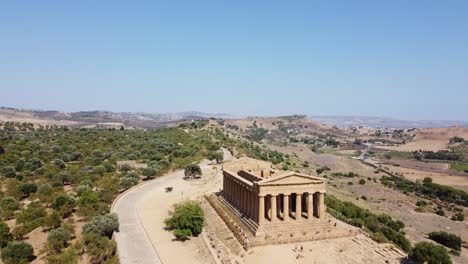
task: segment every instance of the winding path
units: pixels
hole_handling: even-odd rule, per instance
[[[150,192],[166,187],[175,180],[182,179],[184,175],[183,171],[178,171],[169,175],[151,181],[136,187],[125,193],[116,200],[112,207],[111,211],[117,213],[119,217],[120,231],[115,233],[115,237],[117,245],[119,259],[121,264],[160,264],[162,263],[145,230],[140,220],[136,207],[142,198]]]
[[[143,225],[137,210],[137,206],[146,196],[152,192],[159,191],[168,186],[172,186],[175,181],[182,180],[184,176],[183,169],[168,175],[145,183],[137,186],[120,195],[113,204],[111,211],[118,214],[120,226],[119,231],[115,233],[115,237],[117,244],[117,248],[119,259],[121,264],[161,264],[162,262]],[[222,148],[224,160],[228,161],[234,158],[227,149]],[[204,169],[210,167],[207,163],[199,165]]]

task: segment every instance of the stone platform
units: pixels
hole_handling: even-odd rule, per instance
[[[361,232],[361,230],[340,221],[328,215],[320,219],[314,219],[313,221],[301,220],[297,220],[292,219],[287,222],[265,222],[259,227],[257,223],[250,218],[245,216],[241,211],[226,200],[222,195],[217,194],[207,195],[207,200],[231,230],[242,245],[246,248],[263,245],[291,243],[324,239],[351,236],[355,236]]]

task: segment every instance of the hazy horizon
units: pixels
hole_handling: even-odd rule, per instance
[[[275,116],[292,114],[390,117],[403,120],[468,120],[468,1],[441,2],[437,1],[332,1],[322,2],[300,1],[293,3],[270,1],[261,2],[241,1],[222,3],[215,1],[164,2],[149,1],[126,3],[112,1],[82,2],[39,1],[29,2],[15,1],[0,4],[0,92],[0,104],[16,108],[54,110],[69,112],[101,109],[116,112],[139,112],[156,113],[179,112],[190,110],[211,113],[227,113],[240,116]]]

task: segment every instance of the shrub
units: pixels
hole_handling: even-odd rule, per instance
[[[432,178],[428,177],[425,177],[423,180],[423,183],[432,183],[433,179],[432,181]]]
[[[186,166],[185,165],[184,172],[185,177],[192,178],[203,175],[202,174],[202,171],[199,165],[197,164],[190,164]]]
[[[359,182],[359,184],[364,185],[366,182],[366,180],[364,179],[360,179]]]
[[[460,212],[452,216],[451,220],[456,221],[464,221],[465,217],[464,213]]]
[[[63,216],[67,216],[71,214],[72,213],[75,206],[75,199],[74,199],[70,196],[66,194],[62,194],[60,195],[54,199],[51,205],[53,209],[58,210],[61,215]]]
[[[145,179],[151,179],[156,177],[157,172],[156,168],[151,167],[147,167],[142,170],[142,174],[147,178]]]
[[[64,161],[60,159],[55,159],[53,162],[54,165],[61,169],[67,168],[66,167],[66,165]]]
[[[91,257],[91,263],[117,263],[119,262],[112,262],[115,258],[115,254],[117,246],[115,241],[110,239],[106,236],[102,236],[96,233],[88,233],[84,235],[84,240],[86,247],[86,251]]]
[[[48,233],[47,240],[47,246],[50,250],[55,252],[59,252],[64,248],[67,246],[69,239],[70,241],[71,235],[66,229],[59,227],[59,228],[52,230]]]
[[[16,217],[17,224],[18,223],[25,224],[29,224],[31,229],[33,229],[41,225],[44,218],[47,214],[46,210],[42,205],[41,203],[37,202],[32,202],[24,209],[20,211]]]
[[[8,242],[9,242],[12,240],[12,236],[10,233],[10,229],[8,225],[5,222],[1,221],[0,222],[0,247],[2,248],[6,246]]]
[[[99,215],[94,217],[87,223],[83,226],[83,234],[95,233],[100,235],[103,236],[111,237],[113,232],[118,230],[119,226],[118,218],[117,214],[113,213],[108,214],[104,215]]]
[[[223,153],[219,151],[209,151],[207,157],[210,161],[215,160],[218,164],[222,162],[223,160]]]
[[[49,202],[52,200],[52,196],[54,191],[51,185],[47,183],[39,186],[37,193],[39,197],[42,201],[46,201]]]
[[[452,263],[447,251],[444,247],[427,242],[418,242],[408,256],[410,259],[417,263],[440,264],[450,264]]]
[[[4,197],[0,202],[0,206],[2,217],[7,218],[13,215],[13,212],[19,208],[19,201],[12,197]]]
[[[24,183],[19,186],[19,190],[26,196],[28,196],[32,193],[36,193],[38,189],[37,184],[33,183]]]
[[[165,225],[170,229],[174,230],[174,234],[178,240],[185,240],[192,236],[197,236],[201,233],[204,223],[204,215],[203,211],[198,203],[193,201],[189,201],[177,204],[176,204],[171,212],[169,217],[165,221]]]
[[[60,226],[62,222],[60,215],[57,211],[53,211],[45,217],[44,222],[44,227],[49,228],[56,228]]]
[[[10,264],[27,263],[34,259],[34,253],[33,248],[30,244],[23,242],[11,242],[2,250],[1,255],[1,257],[2,261],[6,264]]]
[[[123,190],[131,189],[130,188],[132,187],[136,185],[137,185],[139,180],[133,177],[124,177],[121,179],[120,186]]]
[[[445,216],[445,211],[442,209],[438,209],[435,213],[440,216]]]
[[[50,255],[46,257],[46,263],[49,264],[65,264],[63,263],[70,264],[78,264],[79,262],[79,255],[77,251],[74,247],[70,247],[61,253],[57,254]]]
[[[14,178],[16,175],[16,171],[15,167],[11,166],[4,166],[1,171],[2,175],[8,178]]]
[[[99,208],[100,199],[97,193],[91,190],[86,190],[88,191],[83,192],[79,199],[77,201],[78,212],[83,216],[92,216],[94,215],[98,212]]]
[[[427,206],[427,202],[423,200],[420,200],[416,202],[416,206],[420,207],[425,206]]]
[[[457,250],[461,250],[462,239],[458,236],[453,234],[450,234],[444,231],[436,231],[428,234],[429,239],[430,239],[443,245],[450,248]]]

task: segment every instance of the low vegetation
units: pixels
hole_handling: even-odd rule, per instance
[[[405,236],[403,230],[405,226],[403,222],[398,220],[394,220],[389,216],[385,214],[377,215],[350,202],[344,202],[331,195],[326,195],[325,202],[329,213],[335,217],[352,225],[363,229],[368,232],[375,241],[380,242],[390,242],[396,245],[406,252],[411,251],[411,244]]]
[[[30,245],[23,241],[31,231],[42,227],[45,242],[45,253],[38,256],[48,263],[76,263],[84,253],[91,263],[116,263],[116,246],[111,234],[118,228],[118,220],[115,215],[109,214],[111,204],[119,193],[138,184],[141,180],[155,178],[173,169],[181,169],[190,164],[196,163],[208,157],[208,153],[219,153],[220,145],[213,140],[213,136],[207,129],[200,130],[203,124],[186,125],[188,127],[151,130],[100,129],[73,128],[54,126],[38,126],[9,123],[0,130],[0,144],[2,148],[0,155],[0,225],[0,246],[2,250],[2,259],[4,263],[20,263],[31,260],[33,253],[29,254]],[[116,166],[118,160],[128,160],[148,164],[147,169],[137,168],[128,165]],[[82,230],[77,230],[74,219],[82,219],[85,223]],[[15,218],[15,225],[10,229],[5,222]],[[76,239],[76,233],[83,231],[82,239]]]
[[[168,218],[165,220],[165,224],[168,229],[172,230],[176,238],[183,241],[188,239],[192,236],[197,236],[201,233],[205,220],[203,211],[199,203],[192,201],[187,201],[174,205],[173,209],[170,213]]]
[[[457,250],[461,250],[462,240],[459,236],[445,232],[446,231],[436,231],[428,234],[428,238],[434,241],[452,249]]]
[[[410,253],[409,258],[416,263],[421,264],[425,263],[432,264],[451,264],[452,262],[449,255],[447,251],[444,247],[427,242],[418,242],[414,247]]]
[[[382,176],[381,179],[382,184],[390,188],[395,188],[404,192],[409,193],[415,193],[416,195],[424,197],[430,199],[434,199],[436,198],[444,202],[453,203],[464,206],[468,206],[468,193],[464,192],[464,191],[447,186],[434,183],[432,181],[430,178],[426,178],[422,183],[412,181],[393,175],[391,176]]]

